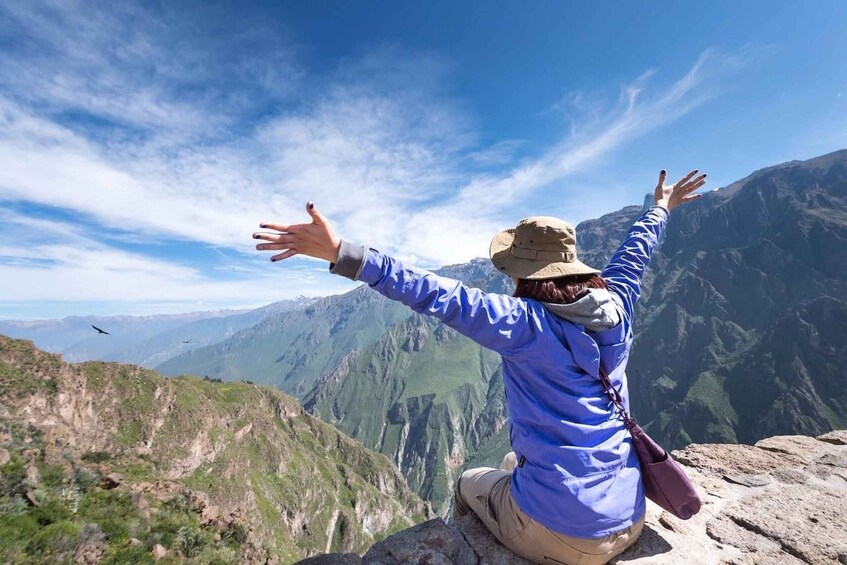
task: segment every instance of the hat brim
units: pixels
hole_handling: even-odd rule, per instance
[[[517,258],[512,255],[510,250],[515,236],[515,229],[506,229],[495,235],[490,244],[489,253],[492,262],[498,270],[510,276],[530,280],[547,279],[573,275],[600,274],[599,270],[593,268],[577,260],[569,262],[555,262]]]

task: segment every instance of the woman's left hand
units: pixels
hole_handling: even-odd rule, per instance
[[[264,232],[257,232],[253,234],[253,239],[261,239],[271,243],[257,244],[256,250],[286,250],[271,257],[273,262],[285,259],[300,254],[323,259],[332,262],[337,260],[341,239],[337,236],[327,220],[318,212],[313,203],[309,202],[306,207],[308,213],[312,219],[312,223],[288,225],[269,223],[260,223],[260,228],[276,231],[274,233]]]

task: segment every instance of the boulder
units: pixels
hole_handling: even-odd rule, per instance
[[[201,513],[201,525],[205,526],[214,523],[218,518],[220,514],[219,508],[213,505],[204,507]]]
[[[151,551],[152,556],[157,560],[161,559],[166,556],[168,552],[166,548],[160,544],[156,544]]]
[[[448,564],[457,563],[477,563],[478,560],[473,550],[458,529],[448,526],[442,519],[438,518],[423,523],[393,535],[372,546],[362,558],[364,563],[387,565],[398,565],[410,563]]]
[[[102,489],[107,490],[113,489],[119,486],[123,481],[123,476],[118,473],[109,473],[101,478],[97,486]]]
[[[27,467],[25,472],[26,482],[28,485],[34,488],[37,487],[41,480],[40,473],[36,465],[31,462]]]

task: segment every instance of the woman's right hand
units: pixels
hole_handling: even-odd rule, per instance
[[[312,223],[290,225],[286,224],[266,223],[260,224],[260,228],[275,231],[267,232],[254,232],[252,238],[271,242],[256,245],[256,250],[284,251],[271,257],[272,262],[280,261],[299,254],[327,260],[331,262],[337,261],[341,240],[335,233],[328,220],[317,210],[312,202],[307,202],[306,211],[312,219]]]
[[[655,204],[665,207],[669,211],[681,204],[695,200],[703,195],[702,194],[688,195],[705,184],[705,179],[707,175],[705,173],[697,176],[698,170],[694,170],[671,186],[664,185],[667,174],[665,170],[662,170],[659,175],[659,180],[654,193],[654,198]]]

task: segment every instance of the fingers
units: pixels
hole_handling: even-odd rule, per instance
[[[664,185],[665,180],[667,175],[667,171],[663,169],[663,170],[660,171],[659,176],[657,187],[657,188],[661,189]]]
[[[271,223],[261,223],[260,228],[273,230],[281,232],[296,233],[305,230],[308,226],[308,224],[303,224],[287,225]]]
[[[696,169],[692,171],[687,175],[678,181],[674,186],[677,187],[681,186],[688,182],[693,176],[697,174],[698,170],[697,171]]]
[[[290,235],[287,233],[282,234],[278,233],[254,232],[252,236],[254,240],[255,239],[259,239],[272,242],[276,242],[280,241],[283,236]]]
[[[309,201],[306,206],[307,213],[312,217],[313,223],[319,225],[323,225],[326,223],[326,219],[318,211],[313,202]]]
[[[275,255],[271,257],[271,262],[275,262],[286,259],[295,255],[299,252],[293,249],[290,249],[282,253]]]
[[[256,250],[276,250],[294,248],[298,241],[298,235],[289,233],[279,234],[274,234],[256,233],[252,236],[256,239],[262,239],[271,243],[260,244],[256,245]]]
[[[693,195],[687,196],[681,199],[680,203],[685,203],[698,199],[703,196],[701,195],[703,194],[695,194],[697,195]]]
[[[705,177],[707,176],[704,174],[699,177],[693,181],[690,185],[683,187],[685,193],[690,193],[704,185],[706,182]]]
[[[296,248],[295,244],[291,242],[287,243],[274,243],[260,244],[256,246],[256,250],[276,250]]]

